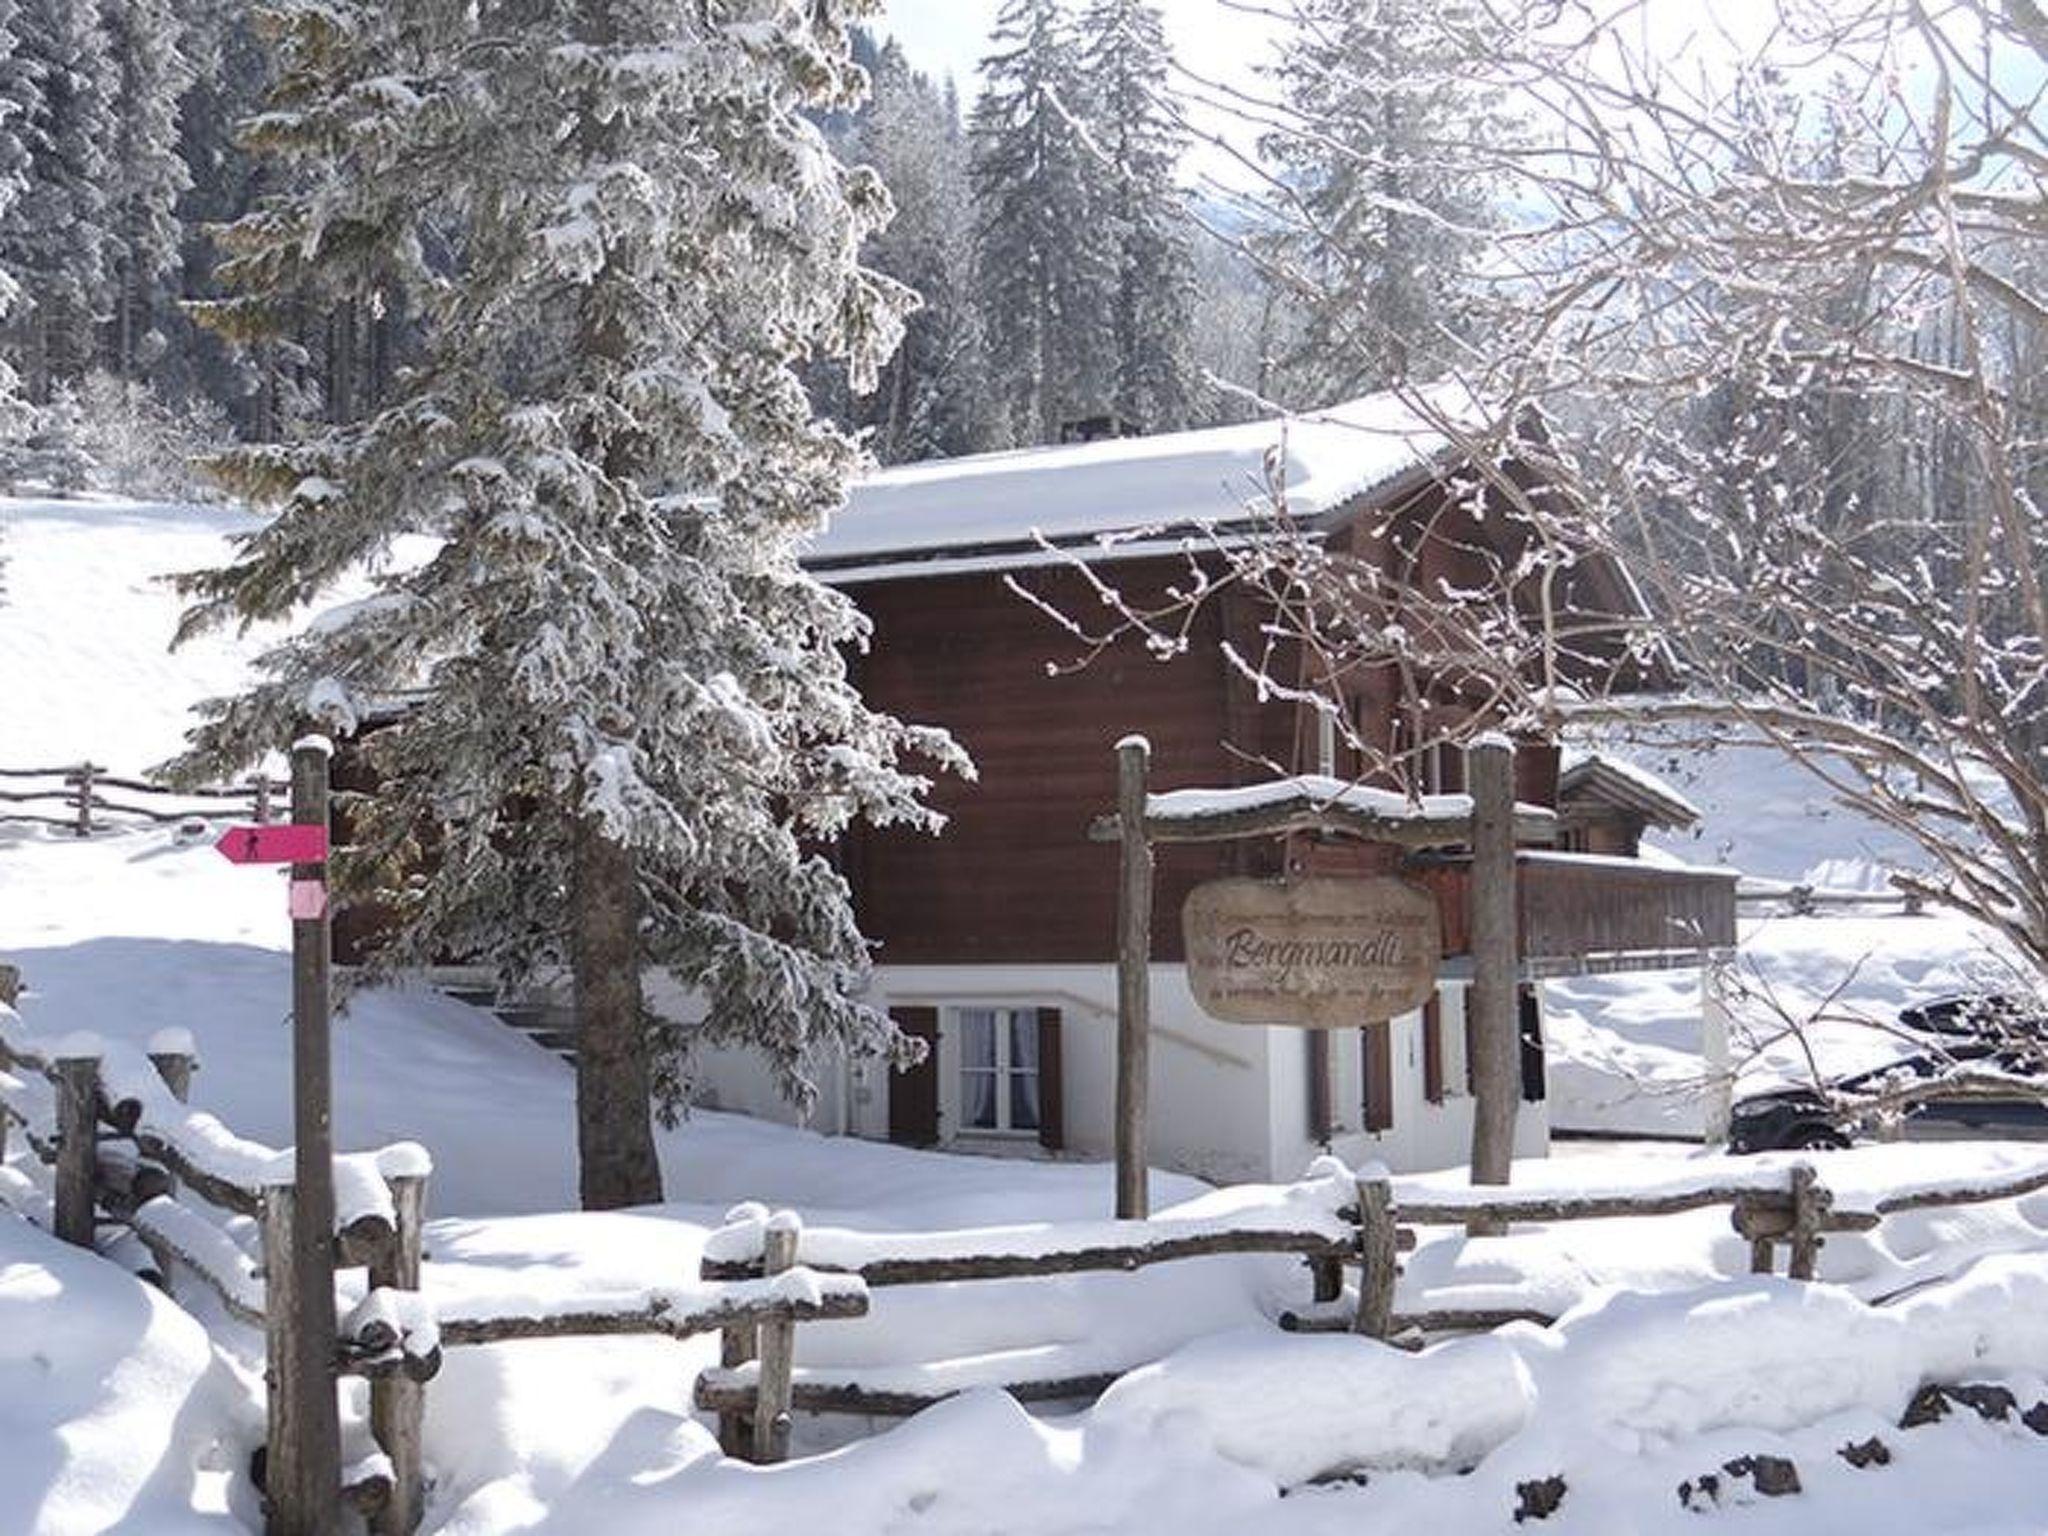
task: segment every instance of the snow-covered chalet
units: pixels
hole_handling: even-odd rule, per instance
[[[1090,820],[1115,806],[1114,742],[1137,731],[1153,743],[1152,789],[1235,786],[1314,769],[1327,746],[1294,706],[1262,700],[1219,652],[1226,637],[1253,654],[1264,615],[1240,592],[1204,605],[1185,655],[1164,664],[1131,642],[1070,670],[1077,644],[1018,585],[1070,614],[1102,609],[1071,551],[1134,602],[1187,575],[1184,532],[1245,530],[1275,467],[1284,471],[1290,515],[1358,548],[1391,518],[1452,533],[1441,546],[1516,537],[1514,518],[1474,516],[1452,483],[1458,452],[1393,397],[1375,397],[1306,417],[1163,436],[1100,441],[898,468],[868,478],[808,553],[811,569],[855,598],[875,624],[872,651],[856,661],[858,682],[875,707],[951,730],[978,763],[977,783],[943,782],[934,799],[950,820],[939,838],[865,829],[838,851],[865,933],[878,943],[875,1000],[932,1047],[925,1065],[901,1075],[873,1063],[828,1067],[813,1125],[827,1132],[1021,1155],[1110,1154],[1114,1072],[1117,849],[1087,839]],[[1320,1147],[1405,1168],[1448,1166],[1465,1157],[1471,1131],[1461,1002],[1470,970],[1457,858],[1407,870],[1439,893],[1445,951],[1436,998],[1389,1027],[1325,1032],[1217,1023],[1195,1004],[1181,966],[1180,901],[1195,884],[1222,874],[1403,870],[1399,850],[1296,840],[1161,847],[1153,944],[1150,1150],[1156,1162],[1226,1179],[1291,1178]],[[1524,976],[1686,964],[1733,942],[1733,876],[1628,859],[1642,826],[1681,823],[1690,808],[1653,797],[1642,781],[1575,762],[1556,844],[1521,855],[1519,909]],[[786,1116],[763,1070],[739,1054],[702,1057],[702,1100],[717,1107]],[[1642,599],[1612,561],[1590,556],[1573,566],[1560,601],[1591,616],[1640,617]],[[1525,988],[1523,1151],[1547,1142],[1540,1004]],[[1540,809],[1560,807],[1558,747],[1530,739],[1518,751],[1517,798]],[[1395,729],[1394,678],[1364,674],[1351,703],[1363,727]],[[1425,789],[1462,789],[1458,753],[1442,752]],[[1618,648],[1602,685],[1651,684]]]

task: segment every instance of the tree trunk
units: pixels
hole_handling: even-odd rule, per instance
[[[577,1106],[581,1204],[587,1211],[658,1202],[662,1197],[661,1177],[652,1135],[649,1043],[643,1015],[639,957],[637,879],[631,852],[605,836],[595,817],[580,819],[574,833],[571,922],[577,1034]]]

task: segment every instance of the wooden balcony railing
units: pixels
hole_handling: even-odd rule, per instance
[[[1517,857],[1519,947],[1526,971],[1533,976],[1696,966],[1704,953],[1735,947],[1735,870],[1666,867],[1623,858],[1530,851]],[[1446,958],[1469,954],[1468,909],[1469,863],[1455,859],[1426,863],[1408,873],[1435,893],[1438,900]]]

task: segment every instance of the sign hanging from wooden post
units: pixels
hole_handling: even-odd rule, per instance
[[[1190,892],[1182,913],[1188,980],[1199,1007],[1222,1022],[1332,1029],[1381,1022],[1421,1006],[1434,991],[1441,945],[1436,901],[1426,890],[1394,878],[1353,879],[1322,877],[1285,883],[1238,878],[1211,881]]]
[[[230,863],[240,864],[318,863],[329,857],[328,830],[324,825],[287,823],[228,828],[214,846]]]

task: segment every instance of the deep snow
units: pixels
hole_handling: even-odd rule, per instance
[[[544,1530],[607,1536],[764,1528],[983,1533],[1508,1530],[1518,1481],[1563,1472],[1571,1489],[1548,1531],[1692,1532],[1676,1484],[1759,1450],[1795,1457],[1808,1493],[1731,1513],[1744,1531],[2048,1531],[2048,1441],[1965,1417],[1904,1434],[1892,1428],[1902,1392],[1924,1377],[2011,1377],[2024,1406],[2045,1393],[2048,1197],[1892,1218],[1877,1233],[1830,1238],[1820,1288],[1752,1280],[1725,1213],[1532,1229],[1485,1241],[1433,1230],[1408,1260],[1399,1305],[1534,1306],[1566,1320],[1407,1356],[1351,1337],[1283,1337],[1270,1318],[1307,1297],[1300,1266],[1283,1260],[1218,1259],[1116,1275],[883,1292],[871,1318],[801,1329],[799,1360],[816,1369],[907,1372],[955,1384],[1146,1363],[1086,1414],[1033,1418],[997,1393],[975,1390],[880,1437],[769,1472],[722,1462],[689,1397],[712,1340],[549,1341],[455,1350],[428,1393],[433,1531],[489,1536]],[[1098,1217],[1110,1206],[1107,1169],[919,1154],[704,1113],[660,1140],[673,1206],[600,1216],[572,1214],[570,1075],[556,1059],[474,1009],[417,991],[360,996],[336,1030],[338,1134],[347,1148],[418,1138],[434,1149],[430,1285],[439,1296],[549,1298],[688,1282],[727,1204],[746,1197],[796,1207],[813,1223],[897,1231]],[[259,1431],[248,1332],[209,1315],[210,1331],[125,1277],[0,1213],[0,1532],[213,1531],[255,1518],[241,1463]],[[279,881],[161,831],[93,841],[0,832],[0,951],[27,973],[26,1021],[39,1030],[89,1029],[136,1048],[165,1028],[190,1027],[204,1059],[194,1099],[240,1133],[277,1146],[288,1138],[283,891]],[[239,513],[102,505],[7,505],[10,598],[0,605],[0,659],[12,705],[4,766],[48,766],[86,756],[132,772],[174,751],[190,699],[233,686],[260,637],[224,637],[163,659],[176,602],[153,578],[217,559]],[[1744,948],[1794,1014],[1865,956],[1849,996],[1876,1012],[1957,981],[1972,938],[1949,919],[1782,920],[1752,931]],[[1683,974],[1554,986],[1555,1108],[1590,1105],[1626,1071],[1669,1084],[1698,1072]],[[1795,879],[1822,861],[1831,884],[1853,879],[1869,840],[1809,811],[1809,789],[1754,791],[1720,766],[1679,786],[1709,810],[1710,831],[1681,853]],[[1517,1175],[1588,1183],[1643,1173],[1610,1153]],[[1889,1440],[1891,1468],[1853,1471],[1833,1451],[1875,1433]],[[839,1420],[800,1427],[807,1449],[875,1427]],[[1155,1207],[1198,1195],[1194,1181],[1158,1176]],[[1883,1048],[1868,1030],[1844,1030],[1832,1054]],[[1299,1479],[1349,1468],[1367,1479],[1306,1489]],[[1801,1064],[1787,1041],[1764,1072]]]

